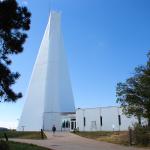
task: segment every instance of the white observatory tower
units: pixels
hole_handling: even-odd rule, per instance
[[[61,30],[61,15],[59,12],[51,11],[49,19],[45,32],[39,51],[33,70],[28,90],[25,104],[19,123],[18,130],[22,130],[23,127],[25,131],[38,131],[42,129],[46,130],[50,130],[54,124],[59,131],[62,125],[62,120],[65,116],[70,114],[74,114],[75,112],[74,100],[70,80],[65,52],[63,42]]]

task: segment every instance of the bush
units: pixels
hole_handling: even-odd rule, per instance
[[[150,127],[146,126],[142,126],[137,124],[134,126],[134,140],[136,145],[141,145],[148,146],[150,143]]]
[[[3,141],[0,141],[0,150],[9,150],[9,146],[7,142]]]

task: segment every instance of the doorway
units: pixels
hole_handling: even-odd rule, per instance
[[[71,122],[70,131],[74,131],[76,128],[76,119],[71,119]]]

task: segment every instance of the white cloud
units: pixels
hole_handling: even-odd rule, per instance
[[[18,125],[18,122],[16,121],[12,122],[4,121],[0,121],[0,127],[4,127],[10,129],[16,129]]]

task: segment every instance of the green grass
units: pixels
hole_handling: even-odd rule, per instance
[[[28,139],[41,139],[41,133],[39,132],[24,132],[20,131],[22,132],[14,131],[7,131],[3,132],[5,131],[0,131],[0,138],[4,138],[4,134],[5,132],[8,137],[9,138],[13,138]],[[46,135],[44,133],[44,139],[46,139]]]
[[[102,136],[108,136],[112,135],[112,132],[107,131],[109,132],[105,131],[98,131],[94,132],[77,132],[75,133],[81,136],[89,138],[96,139]]]
[[[52,149],[45,148],[30,144],[19,143],[15,142],[0,142],[2,144],[6,146],[4,147],[3,148],[3,149],[2,148],[1,146],[1,148],[3,150],[51,150]],[[8,149],[7,148],[8,145]]]
[[[109,132],[105,131],[97,131],[95,132],[77,132],[76,134],[80,136],[88,138],[97,140],[98,141],[103,141],[112,143],[117,144],[129,145],[128,139],[129,140],[128,136],[128,132],[124,131],[126,132],[111,132],[107,131]]]
[[[77,135],[88,138],[93,139],[99,141],[103,141],[111,143],[124,145],[128,146],[129,144],[129,135],[128,131],[119,131],[121,132],[117,131],[113,132],[105,131],[98,131],[94,132],[76,132]],[[146,148],[145,147],[144,145],[137,144],[139,145],[133,145],[136,147],[142,147]],[[150,148],[150,145],[147,147]]]
[[[9,146],[10,150],[51,150],[46,148],[45,148],[37,146],[30,144],[17,143],[13,142],[9,142]]]

